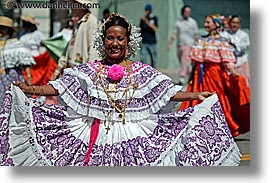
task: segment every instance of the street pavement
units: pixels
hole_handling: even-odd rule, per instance
[[[236,143],[237,143],[238,146],[242,155],[240,166],[250,166],[250,132],[244,134],[242,134],[234,138]]]
[[[250,132],[244,134],[242,134],[234,138],[239,148],[242,155],[241,162],[240,161],[240,166],[250,166]],[[170,69],[171,70],[165,69],[157,69],[161,72],[165,74],[171,78],[173,83],[178,83],[179,81],[178,82],[179,69],[174,70]],[[183,88],[183,90],[187,88],[185,87],[188,85],[184,85]]]

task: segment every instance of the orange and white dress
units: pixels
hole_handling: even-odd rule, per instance
[[[189,92],[198,92],[205,91],[216,92],[221,102],[222,108],[231,132],[234,137],[247,132],[250,130],[250,91],[243,76],[236,76],[229,74],[228,69],[234,68],[236,61],[233,51],[226,39],[221,37],[213,39],[209,37],[200,37],[197,41],[190,54],[191,60],[195,63],[187,90]],[[179,109],[181,110],[199,103],[200,102],[195,100],[193,101],[183,102]]]

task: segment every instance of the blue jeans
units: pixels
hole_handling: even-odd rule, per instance
[[[151,66],[155,68],[156,64],[157,53],[156,50],[156,44],[152,44],[142,43],[141,54],[141,61],[146,64],[150,64],[147,61],[147,57],[148,53],[151,59]]]

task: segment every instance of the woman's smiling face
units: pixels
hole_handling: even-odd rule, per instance
[[[106,34],[104,40],[105,50],[108,58],[111,58],[111,60],[115,60],[124,59],[127,48],[128,42],[126,33],[126,29],[120,26],[111,26],[111,27],[107,29]]]
[[[208,33],[210,33],[216,30],[216,26],[214,22],[213,23],[213,19],[209,16],[208,15],[205,19],[204,25],[205,29]]]
[[[240,28],[241,22],[240,24],[240,19],[237,17],[233,18],[230,22],[230,29],[234,32],[235,32]]]

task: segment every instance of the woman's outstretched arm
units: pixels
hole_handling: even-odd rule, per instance
[[[30,86],[23,82],[19,81],[16,81],[13,83],[16,87],[17,86],[26,94],[38,95],[43,96],[58,96],[59,94],[57,90],[51,85],[50,84],[39,86],[33,86],[35,85]]]
[[[195,100],[199,100],[203,101],[204,100],[208,97],[214,94],[215,92],[212,93],[207,91],[203,92],[186,92],[181,91],[177,92],[172,98],[171,96],[171,101],[175,101],[179,102],[186,101]]]

